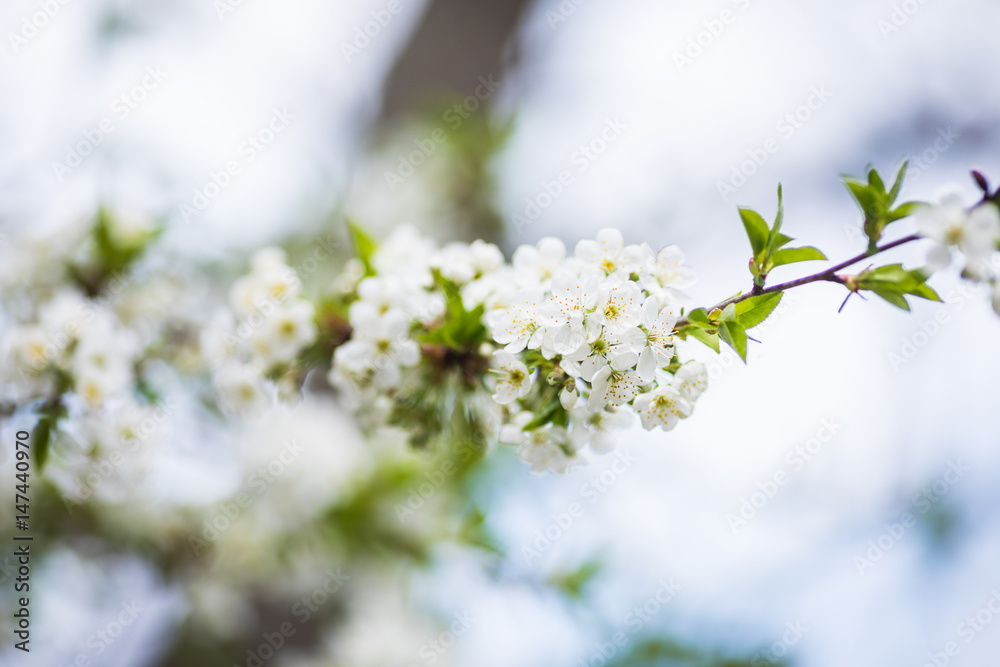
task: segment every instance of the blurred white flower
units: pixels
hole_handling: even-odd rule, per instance
[[[921,208],[915,215],[915,221],[918,232],[923,236],[938,243],[929,254],[928,265],[931,270],[940,270],[950,263],[950,248],[955,247],[963,253],[974,276],[978,276],[980,266],[996,250],[1000,232],[1000,214],[993,204],[985,204],[977,207],[970,212],[966,211],[960,196],[952,195],[944,199],[940,205]]]
[[[258,331],[259,335],[255,336],[254,349],[268,365],[275,363],[291,363],[300,351],[312,343],[317,335],[317,329],[314,322],[315,312],[313,305],[307,301],[298,299],[279,309],[274,315],[267,319]]]
[[[659,427],[665,431],[670,431],[676,426],[679,420],[689,417],[692,412],[692,407],[689,402],[685,400],[675,388],[670,386],[661,386],[651,392],[640,395],[635,401],[635,409],[639,414],[643,426],[647,431]]]
[[[526,396],[531,390],[531,377],[527,366],[518,360],[511,354],[505,351],[497,351],[494,355],[496,365],[491,371],[496,377],[496,386],[493,398],[501,405],[511,403],[517,399]]]
[[[595,240],[580,240],[575,249],[575,256],[586,265],[603,272],[607,276],[617,275],[621,280],[627,280],[630,274],[637,272],[643,263],[645,253],[641,247],[632,245],[625,247],[621,231],[608,228],[599,231]]]
[[[683,365],[674,376],[672,384],[683,398],[693,404],[708,388],[708,375],[706,367],[700,362],[692,361]]]
[[[579,393],[575,387],[571,388],[568,386],[562,390],[559,397],[561,406],[566,410],[570,410],[578,403],[579,397]]]
[[[397,386],[401,379],[401,368],[414,366],[419,360],[420,356],[419,348],[416,342],[408,337],[409,325],[408,321],[401,313],[391,312],[380,318],[369,313],[358,313],[354,326],[354,336],[345,344],[337,348],[334,354],[334,373],[341,367],[356,373],[371,372],[378,387],[385,388]]]
[[[572,411],[573,421],[571,432],[571,439],[576,450],[581,449],[589,444],[592,450],[599,454],[608,453],[616,447],[618,440],[618,433],[631,425],[634,419],[634,412],[629,408],[608,409],[597,411],[590,410],[586,405],[581,405]]]
[[[274,388],[268,386],[259,368],[240,362],[234,361],[223,364],[214,377],[214,381],[223,409],[233,413],[242,414],[256,413],[263,409],[272,405],[274,401]]]
[[[521,287],[540,285],[543,289],[547,288],[549,283],[566,258],[566,248],[562,241],[553,237],[545,237],[540,239],[536,246],[522,245],[517,248],[512,257],[512,263],[515,279]]]
[[[568,432],[563,428],[550,424],[524,433],[521,447],[519,451],[519,458],[530,464],[532,471],[537,472],[544,472],[548,470],[558,473],[565,473],[574,463],[576,459],[572,450]]]
[[[696,281],[696,275],[694,270],[684,265],[685,257],[677,245],[670,245],[661,249],[654,257],[651,252],[644,267],[643,276],[643,285],[660,303],[661,307],[671,304],[685,304],[690,301],[690,297],[682,291],[694,285]]]

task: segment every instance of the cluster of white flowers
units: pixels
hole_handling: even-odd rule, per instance
[[[512,418],[501,434],[501,441],[520,446],[520,456],[538,470],[564,471],[585,445],[600,454],[614,447],[614,431],[632,422],[632,412],[639,412],[643,428],[670,430],[692,413],[694,402],[707,386],[706,368],[694,362],[666,371],[675,361],[675,328],[679,306],[688,300],[682,290],[694,284],[694,273],[683,265],[684,255],[673,245],[654,253],[648,245],[625,245],[619,231],[605,228],[592,240],[579,241],[571,257],[558,239],[543,239],[536,247],[522,246],[514,255],[513,263],[521,285],[505,304],[487,310],[486,319],[495,342],[505,347],[495,353],[496,401],[510,407]],[[532,392],[539,379],[559,388],[558,401],[568,417],[535,429],[524,430],[545,407],[531,397],[545,398],[547,391]],[[545,379],[529,367],[530,353],[558,363]]]
[[[928,268],[933,271],[947,267],[952,263],[953,250],[958,250],[964,258],[963,276],[971,281],[991,283],[993,287],[993,307],[1000,315],[1000,239],[1000,213],[994,204],[986,203],[969,210],[964,206],[960,196],[948,196],[938,205],[921,208],[915,216],[918,233],[936,243],[928,255]]]
[[[239,413],[251,412],[271,403],[274,396],[295,390],[284,372],[294,363],[299,354],[317,339],[314,305],[301,296],[302,284],[294,269],[288,266],[284,252],[277,248],[269,247],[259,250],[252,259],[251,271],[233,284],[229,294],[230,310],[220,309],[201,336],[202,353],[212,369],[214,382],[224,409]],[[276,376],[284,379],[280,385],[272,380]]]
[[[8,327],[4,337],[4,394],[21,404],[59,400],[58,410],[63,418],[53,445],[61,453],[49,467],[51,479],[70,500],[81,502],[93,496],[108,500],[121,500],[124,492],[138,481],[145,472],[160,440],[167,413],[164,407],[141,402],[136,395],[136,365],[146,351],[135,332],[128,328],[103,298],[87,298],[72,287],[64,287],[38,306],[36,316]]]
[[[400,386],[403,371],[416,365],[420,359],[419,345],[412,335],[414,327],[430,322],[444,311],[444,302],[440,294],[434,293],[430,259],[435,251],[434,243],[421,237],[410,227],[401,227],[377,249],[371,260],[376,275],[366,277],[364,268],[358,260],[352,260],[337,284],[339,291],[355,293],[357,299],[350,304],[348,317],[352,332],[350,340],[335,350],[328,379],[333,386],[339,389],[349,405],[356,408],[364,405],[367,411],[382,414],[387,408],[386,397]]]
[[[64,288],[38,307],[36,321],[20,323],[10,328],[6,334],[5,349],[13,363],[5,365],[9,383],[8,388],[23,398],[49,394],[61,378],[68,381],[74,391],[93,409],[100,409],[112,398],[127,392],[133,384],[133,364],[140,347],[135,335],[122,326],[111,311],[94,307],[89,300],[72,288]]]
[[[456,290],[467,313],[481,307],[486,332],[475,348],[491,367],[482,386],[490,388],[505,417],[499,440],[520,447],[520,456],[538,470],[566,470],[584,448],[603,454],[613,448],[616,430],[631,423],[633,411],[639,413],[643,427],[669,430],[693,411],[693,405],[708,383],[704,366],[693,362],[680,366],[675,357],[675,324],[694,277],[675,245],[655,252],[647,245],[625,245],[618,230],[602,230],[595,240],[580,241],[571,256],[558,238],[544,238],[535,246],[519,246],[508,264],[498,247],[478,240],[470,244],[452,243],[440,248],[403,227],[380,246],[369,260],[375,274],[356,279],[365,272],[357,265],[349,267],[337,285],[357,297],[348,307],[352,337],[335,351],[329,381],[368,413],[390,410],[388,398],[400,387],[405,372],[421,363],[420,335],[445,325],[447,289]]]

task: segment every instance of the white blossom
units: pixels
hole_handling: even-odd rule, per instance
[[[602,289],[598,300],[597,311],[598,318],[605,328],[613,334],[620,336],[631,328],[636,327],[642,322],[642,306],[641,295],[638,285],[630,280],[613,286],[607,286]]]
[[[540,473],[549,470],[556,473],[566,473],[577,459],[572,451],[569,435],[565,429],[550,424],[525,433],[524,441],[519,450],[519,458],[530,464],[532,471]]]
[[[543,322],[538,310],[542,300],[542,292],[537,289],[525,289],[518,292],[511,307],[491,314],[492,318],[491,327],[493,337],[496,342],[506,346],[507,352],[518,353],[526,348],[536,349],[541,346],[544,331],[542,327]]]
[[[496,375],[496,388],[492,398],[501,405],[510,403],[527,395],[531,388],[531,378],[528,368],[513,355],[505,351],[498,351],[493,355],[497,366],[491,370]]]
[[[635,353],[629,353],[615,357],[610,364],[597,371],[591,382],[591,392],[588,402],[588,407],[595,411],[600,410],[607,406],[615,407],[632,401],[638,392],[639,378],[633,369]]]
[[[676,388],[669,386],[659,386],[657,389],[639,396],[635,401],[635,409],[639,415],[643,426],[647,431],[659,427],[665,431],[670,431],[676,426],[679,420],[689,417],[692,412],[692,407],[688,401],[683,398]]]
[[[948,265],[950,261],[950,247],[955,247],[962,252],[974,273],[978,273],[979,267],[997,248],[997,244],[1000,239],[1000,215],[995,205],[987,204],[979,206],[970,212],[966,211],[959,196],[955,195],[945,198],[940,205],[921,208],[915,215],[915,221],[919,234],[936,242],[937,246],[929,254],[929,268],[936,270]]]
[[[658,368],[664,368],[670,364],[674,353],[674,326],[678,317],[667,309],[659,310],[659,303],[653,299],[647,299],[642,308],[643,328],[630,330],[624,342],[638,352],[639,356],[636,370],[641,383],[646,384],[652,381]]]
[[[596,240],[580,240],[575,249],[575,256],[586,265],[603,272],[607,276],[615,275],[624,280],[641,267],[645,254],[642,248],[638,246],[625,246],[621,232],[615,229],[603,229],[598,232]]]
[[[552,280],[552,295],[540,309],[544,323],[552,337],[552,343],[555,353],[564,355],[574,352],[586,341],[595,339],[600,334],[600,323],[598,318],[592,314],[596,307],[599,294],[599,280],[596,274],[587,272],[578,277],[563,273]]]
[[[683,398],[693,404],[708,388],[708,375],[706,367],[702,363],[693,361],[683,365],[675,374],[672,384]]]
[[[543,289],[547,288],[549,283],[566,258],[566,248],[562,241],[553,237],[545,237],[540,239],[536,246],[522,245],[517,248],[512,257],[512,264],[515,274],[515,278],[520,286],[531,286],[540,285]]]
[[[274,388],[269,387],[259,368],[238,362],[230,362],[223,365],[219,371],[214,377],[214,382],[219,394],[221,405],[228,412],[239,414],[258,413],[263,409],[272,405],[274,401]]]
[[[436,251],[436,244],[430,239],[420,235],[416,229],[408,224],[399,227],[379,245],[370,261],[380,276],[390,275],[399,276],[417,287],[424,288],[430,286],[432,282],[430,262]]]
[[[696,281],[696,275],[694,270],[684,265],[685,257],[677,245],[671,245],[663,248],[654,256],[650,253],[645,265],[643,275],[643,284],[657,300],[661,302],[661,307],[670,304],[685,304],[690,302],[690,297],[682,291],[694,285]]]
[[[364,372],[371,372],[376,386],[384,389],[398,386],[401,379],[401,368],[414,366],[419,360],[420,353],[417,343],[408,337],[409,322],[401,313],[390,313],[382,317],[366,316],[354,322],[354,337],[335,351],[335,370],[339,365],[355,373]]]
[[[269,366],[272,363],[291,363],[301,350],[311,344],[316,339],[317,331],[314,321],[315,313],[312,303],[298,299],[283,307],[264,322],[255,341],[255,350]]]
[[[577,367],[571,364],[563,363],[563,367],[570,374],[576,375],[591,383],[596,373],[610,363],[625,368],[634,367],[638,360],[638,356],[618,340],[603,333],[591,342],[585,343],[575,352],[567,357],[567,361],[579,363]]]
[[[591,411],[587,406],[581,405],[572,411],[572,420],[571,439],[576,449],[581,449],[589,444],[592,450],[599,454],[608,453],[616,447],[618,440],[618,433],[631,425],[634,419],[634,412],[629,408],[608,409],[597,411]]]
[[[566,410],[570,410],[576,406],[580,397],[579,391],[574,387],[566,386],[560,393],[559,397],[561,406]]]

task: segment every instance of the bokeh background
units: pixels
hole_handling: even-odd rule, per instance
[[[6,244],[23,235],[52,240],[103,205],[156,217],[168,226],[162,244],[204,266],[231,266],[255,247],[339,228],[346,213],[380,236],[408,223],[441,240],[487,238],[508,250],[551,234],[571,245],[608,225],[622,229],[628,242],[677,243],[699,275],[694,300],[707,306],[747,286],[746,246],[735,207],[743,204],[773,215],[776,185],[783,182],[788,232],[838,259],[863,250],[858,213],[838,178],[873,163],[886,172],[913,157],[905,197],[931,201],[950,191],[974,198],[970,167],[1000,179],[999,5],[991,0],[802,2],[758,0],[704,2],[460,0],[172,0],[9,0],[0,9],[0,231]],[[984,294],[962,292],[957,274],[945,273],[931,280],[946,303],[917,303],[912,314],[853,298],[840,314],[841,293],[820,285],[796,292],[757,337],[748,368],[731,355],[703,355],[713,382],[695,417],[668,434],[629,430],[619,440],[633,462],[622,472],[610,456],[563,477],[533,475],[502,451],[466,485],[502,558],[439,543],[420,566],[397,562],[356,575],[336,633],[314,624],[266,665],[432,665],[427,655],[391,656],[386,646],[431,640],[463,612],[477,619],[435,662],[455,665],[711,664],[888,665],[992,665],[1000,653],[1000,616],[982,610],[1000,596],[998,323]],[[161,567],[150,544],[108,551],[88,538],[57,543],[36,566],[35,635],[31,657],[0,647],[3,665],[69,665],[82,651],[99,665],[247,664],[246,650],[285,613],[245,603],[241,580],[217,586],[211,568],[189,580]],[[240,450],[255,435],[179,418],[145,490],[170,507],[210,506],[231,494]],[[281,423],[322,444],[301,473],[309,490],[347,484],[344,460],[362,461],[365,447],[343,415],[307,403]],[[278,114],[290,119],[202,211],[185,209],[229,161],[247,159],[246,142]],[[86,640],[135,598],[146,610],[100,657]],[[575,502],[583,513],[535,558],[522,551]],[[440,127],[449,139],[399,183],[386,181]],[[680,590],[639,624],[633,609],[658,594],[664,581]],[[59,169],[82,140],[96,144],[76,167]],[[553,198],[538,197],[565,170],[572,182]],[[5,421],[2,446],[9,464],[16,421]],[[628,641],[606,660],[601,649],[620,630]],[[919,264],[923,249],[898,250],[899,260]],[[268,575],[276,596],[295,579]],[[979,613],[979,631],[963,633],[960,624]],[[907,511],[917,520],[901,532],[896,525]],[[960,647],[959,655],[940,657],[949,641]],[[289,487],[287,503],[305,502]]]

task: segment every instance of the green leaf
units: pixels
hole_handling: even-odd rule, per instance
[[[713,350],[717,353],[721,351],[719,335],[714,333],[710,333],[703,329],[695,328],[691,328],[686,331],[686,334],[702,343]]]
[[[778,234],[776,239],[774,248],[778,249],[795,239],[792,238],[783,234]]]
[[[772,253],[776,250],[781,228],[783,224],[784,213],[783,202],[783,190],[780,183],[777,190],[778,202],[778,208],[774,225],[770,232],[768,239],[768,254]]]
[[[435,271],[434,279],[444,293],[446,302],[445,317],[439,325],[419,338],[423,343],[442,345],[459,352],[477,349],[488,337],[488,332],[483,322],[484,308],[482,304],[470,311],[466,310],[458,287]]]
[[[888,202],[890,206],[894,203],[900,193],[909,164],[908,160],[902,164],[892,187],[888,194]]]
[[[721,339],[733,348],[739,355],[744,362],[746,362],[747,346],[747,336],[744,327],[735,321],[723,321],[720,325],[718,332]]]
[[[372,256],[377,248],[376,242],[366,233],[362,227],[353,221],[348,219],[346,223],[348,230],[350,239],[357,257],[361,261],[365,268],[365,275],[370,276],[375,275],[375,270],[371,263]]]
[[[907,270],[900,264],[893,264],[866,271],[856,277],[854,281],[859,289],[871,291],[892,304],[909,311],[909,306],[904,295],[911,295],[928,300],[941,302],[940,296],[925,282],[929,276],[921,269]]]
[[[891,222],[912,216],[918,210],[927,205],[921,202],[907,202],[892,210],[888,215],[889,221]]]
[[[737,318],[736,303],[731,303],[725,307],[721,314],[719,318],[720,322],[736,322]]]
[[[858,179],[851,177],[845,177],[844,181],[866,219],[876,217],[878,213],[878,198],[871,191],[868,185]]]
[[[875,193],[884,193],[886,192],[884,183],[880,176],[875,168],[870,168],[868,175],[868,183],[874,194]]]
[[[523,427],[522,431],[528,431],[537,429],[555,420],[561,411],[565,415],[565,410],[562,406],[557,393],[556,396],[545,406],[533,420],[529,422]]]
[[[551,584],[573,598],[583,600],[587,585],[601,572],[603,565],[599,559],[592,559],[585,562],[577,568],[571,571],[557,574],[550,578]]]
[[[709,319],[707,311],[703,308],[699,308],[690,312],[687,316],[688,321],[692,324],[704,328],[714,328],[715,326]]]
[[[827,258],[822,252],[814,247],[807,246],[799,248],[790,248],[778,250],[772,255],[771,262],[775,267],[799,262],[808,261],[826,260]]]
[[[42,416],[32,434],[32,448],[34,452],[38,475],[42,473],[47,460],[50,447],[52,431],[54,424],[53,419],[47,416]]]
[[[873,288],[871,291],[891,304],[896,306],[906,311],[910,311],[910,307],[906,299],[901,293],[887,289],[877,288]]]
[[[753,210],[740,208],[739,212],[753,251],[754,257],[759,259],[767,246],[769,237],[769,229],[767,224],[761,216]]]
[[[783,296],[780,292],[756,296],[736,304],[737,322],[747,330],[756,327],[765,321],[773,312],[779,304]]]
[[[913,204],[905,204],[893,210],[893,206],[901,190],[908,163],[904,163],[898,173],[891,189],[887,192],[882,178],[874,168],[869,169],[867,182],[850,176],[843,177],[845,183],[864,215],[864,231],[869,240],[869,249],[874,250],[886,227],[893,222],[911,215],[915,209]]]

